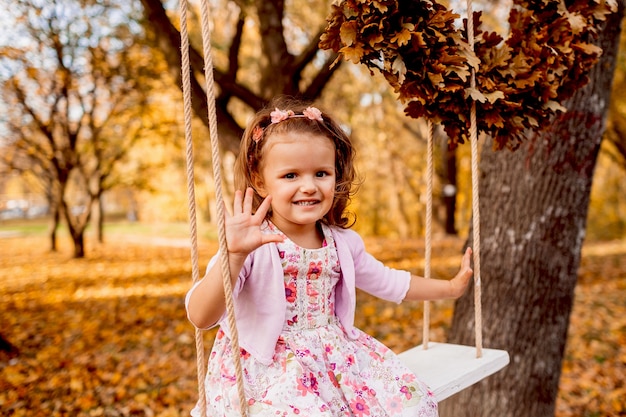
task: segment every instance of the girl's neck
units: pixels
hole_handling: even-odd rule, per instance
[[[293,242],[300,247],[308,249],[317,249],[323,246],[324,235],[320,223],[316,222],[315,224],[298,227],[291,227],[286,229],[275,223],[276,227],[282,232]]]

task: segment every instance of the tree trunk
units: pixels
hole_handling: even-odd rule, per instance
[[[51,213],[51,217],[49,229],[50,250],[52,252],[57,252],[57,231],[60,224],[60,215],[58,207],[53,206],[52,204],[51,208],[52,212]]]
[[[244,12],[239,19],[245,19],[247,13],[257,9],[257,22],[259,26],[263,58],[255,63],[248,62],[248,71],[253,70],[264,82],[260,83],[261,93],[257,93],[258,86],[249,87],[238,80],[241,41],[240,32],[244,26],[244,20],[237,23],[237,33],[232,37],[229,49],[230,60],[227,71],[214,67],[214,80],[220,91],[215,103],[220,143],[225,149],[237,155],[239,148],[239,142],[243,132],[229,106],[231,98],[235,98],[255,111],[262,107],[275,96],[282,94],[305,97],[312,100],[319,98],[324,88],[334,73],[341,65],[341,60],[335,65],[331,65],[338,55],[332,54],[326,57],[324,63],[317,63],[320,57],[318,44],[322,29],[325,25],[320,21],[320,32],[309,41],[309,43],[299,55],[292,55],[288,50],[283,25],[285,0],[249,2],[256,7],[243,7]],[[170,20],[161,0],[141,0],[145,13],[146,26],[153,29],[157,45],[163,52],[171,74],[176,80],[177,85],[182,88],[181,66],[181,46],[180,33]],[[194,113],[208,126],[207,97],[200,80],[194,75],[204,72],[204,61],[200,52],[190,47],[191,94]],[[307,76],[308,84],[302,82],[304,71],[309,71]]]
[[[104,243],[104,207],[102,195],[101,193],[96,199],[97,207],[98,207],[97,214],[97,239],[100,244]]]
[[[503,370],[442,403],[440,416],[500,416],[549,416],[554,414],[562,361],[584,235],[593,174],[603,132],[616,58],[623,7],[621,3],[619,12],[610,16],[598,42],[605,52],[592,72],[589,84],[574,95],[566,105],[569,111],[553,123],[550,131],[535,134],[516,152],[503,151],[493,152],[489,142],[482,148],[480,178],[482,299],[484,347],[507,349],[512,362]],[[474,345],[474,317],[473,294],[469,294],[457,300],[449,342]]]
[[[162,51],[167,62],[170,73],[174,78],[178,86],[182,89],[181,60],[181,46],[180,33],[171,22],[160,0],[141,0],[145,11],[146,24],[153,28],[158,46]],[[207,97],[201,83],[193,74],[197,72],[203,72],[204,66],[204,60],[199,52],[190,47],[190,69],[192,76],[190,77],[193,112],[201,120],[205,126],[209,126]],[[216,103],[216,110],[218,122],[220,144],[226,149],[236,154],[238,150],[239,140],[242,134],[243,130],[226,110],[226,104]],[[258,109],[265,103],[243,88],[241,94],[247,98],[243,102],[255,104]],[[215,70],[214,77],[217,84],[224,77]],[[221,89],[225,87],[220,84]]]
[[[443,174],[444,183],[442,191],[442,198],[445,208],[445,233],[448,235],[457,235],[455,219],[457,196],[457,169],[456,165],[457,161],[456,153],[456,149],[449,149],[447,142],[443,141],[444,145],[442,151],[444,175]]]
[[[86,203],[84,207],[84,212],[75,214],[77,215],[72,214],[70,206],[63,199],[61,202],[61,210],[63,213],[73,243],[74,251],[74,258],[85,258],[85,249],[84,238],[87,225],[89,224],[92,212],[92,208],[94,203],[94,198],[92,197],[89,202]]]
[[[77,233],[72,233],[72,238],[74,250],[74,258],[78,259],[86,257],[85,256],[84,233],[85,232],[81,232]]]

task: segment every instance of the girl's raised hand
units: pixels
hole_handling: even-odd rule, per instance
[[[263,201],[254,214],[252,213],[253,189],[247,188],[244,195],[241,190],[235,191],[234,200],[233,215],[227,213],[225,222],[227,246],[230,254],[244,257],[256,249],[264,244],[272,242],[282,242],[282,237],[275,234],[264,234],[261,230],[261,225],[270,207],[272,197],[268,195]]]

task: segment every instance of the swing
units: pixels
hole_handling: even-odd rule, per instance
[[[472,159],[473,215],[474,273],[475,286],[474,290],[476,347],[454,344],[429,342],[430,301],[424,301],[423,343],[398,355],[403,362],[430,387],[439,402],[476,383],[506,366],[509,362],[508,351],[492,349],[483,349],[482,344],[480,257],[479,214],[478,197],[478,174],[476,129],[471,129]],[[427,156],[427,199],[426,210],[425,267],[424,274],[425,278],[431,278],[432,195],[433,175],[433,125],[429,120],[428,125]],[[471,119],[474,127],[475,106],[472,106]]]
[[[478,146],[476,114],[476,102],[472,100],[470,112],[470,127],[472,192],[474,276],[475,348],[463,345],[443,343],[429,343],[430,301],[424,301],[423,338],[422,344],[399,354],[401,360],[430,387],[438,401],[442,401],[505,367],[510,361],[508,351],[492,349],[484,349],[482,345],[482,323],[480,257],[480,221],[478,177]],[[426,279],[431,279],[432,194],[433,182],[433,122],[428,119],[427,158],[427,193],[425,248],[425,266],[424,275]],[[467,18],[467,34],[474,34],[473,19]],[[470,80],[470,89],[476,89],[475,69],[472,69]],[[467,16],[473,16],[472,0],[467,1]],[[470,50],[474,49],[474,36],[467,36]]]
[[[496,372],[508,364],[509,358],[507,351],[482,348],[482,334],[480,298],[481,294],[480,269],[480,248],[478,198],[478,179],[476,109],[474,102],[471,113],[472,176],[473,196],[474,268],[476,331],[476,347],[439,343],[429,343],[428,337],[429,303],[425,301],[423,344],[400,354],[401,360],[414,372],[430,386],[439,402]],[[196,215],[193,162],[193,143],[191,133],[191,122],[192,118],[191,99],[189,44],[187,25],[187,0],[180,0],[180,8],[182,81],[183,87],[187,177],[189,211],[192,277],[193,283],[199,280]],[[201,0],[201,23],[205,72],[205,85],[207,96],[213,170],[215,182],[215,197],[218,202],[223,201],[221,182],[221,166],[217,131],[212,56],[210,39],[208,0]],[[241,415],[247,415],[247,404],[243,383],[243,374],[240,361],[238,336],[235,319],[225,234],[224,205],[217,203],[217,210],[220,262],[223,274],[227,318],[231,333],[231,341]],[[428,197],[426,217],[426,232],[425,277],[430,278],[430,247],[432,215],[432,141],[432,122],[429,121],[427,176]],[[197,358],[199,406],[202,416],[206,415],[205,375],[206,371],[202,331],[196,328],[195,335]],[[473,33],[472,19],[468,19],[468,32]],[[471,87],[475,89],[475,78],[472,70]],[[468,0],[468,15],[472,16],[471,4]],[[470,36],[470,45],[473,49],[473,40]]]

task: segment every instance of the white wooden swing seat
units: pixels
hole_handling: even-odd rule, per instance
[[[434,393],[436,398],[439,402],[457,393],[505,367],[510,361],[508,351],[482,348],[482,357],[476,358],[476,348],[472,346],[430,342],[425,350],[421,344],[397,355],[422,381],[424,381]]]

